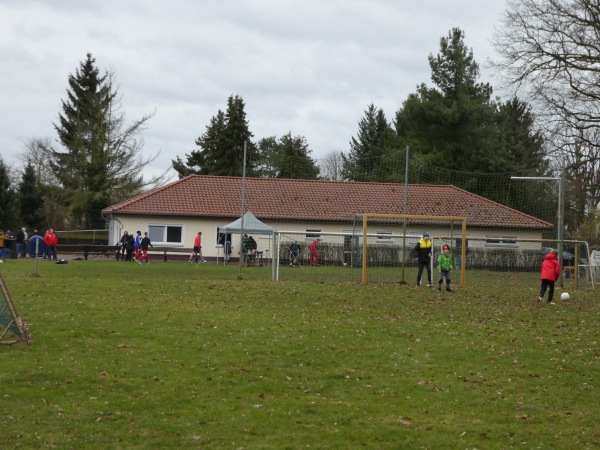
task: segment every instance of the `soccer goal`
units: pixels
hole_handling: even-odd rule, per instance
[[[298,281],[335,282],[353,282],[353,276],[351,269],[353,232],[351,223],[347,225],[324,227],[306,230],[279,230],[275,235],[273,280],[278,281],[293,280]]]
[[[413,249],[422,237],[424,230],[428,232],[432,245],[432,256],[429,269],[433,273],[437,265],[437,258],[442,252],[443,245],[448,245],[454,260],[454,273],[460,276],[460,283],[463,288],[466,284],[466,238],[467,226],[465,217],[450,216],[409,215],[389,214],[361,214],[355,216],[354,230],[356,250],[352,252],[353,259],[352,266],[361,268],[361,282],[364,286],[369,282],[406,284],[409,271],[411,283],[416,261]]]
[[[0,344],[13,344],[21,342],[25,342],[29,343],[31,341],[26,324],[17,313],[16,309],[6,286],[5,280],[2,274],[0,272]]]

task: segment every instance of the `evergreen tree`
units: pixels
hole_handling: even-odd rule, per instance
[[[498,144],[495,131],[495,106],[491,100],[492,88],[487,84],[476,83],[479,71],[471,50],[467,49],[463,41],[464,33],[458,29],[453,29],[447,37],[441,39],[440,52],[436,57],[429,55],[429,61],[432,72],[432,79],[438,88],[429,88],[423,84],[419,86],[416,94],[411,94],[397,113],[395,124],[397,133],[414,151],[423,155],[433,164],[451,169],[478,172],[496,172],[508,156]]]
[[[246,153],[246,174],[250,176],[255,175],[255,167],[258,163],[256,145],[250,140],[254,135],[250,132],[246,117],[244,100],[239,96],[230,96],[228,99],[226,112],[219,110],[206,127],[206,132],[195,141],[200,150],[195,150],[186,155],[186,163],[179,157],[172,161],[174,169],[178,172],[180,178],[192,174],[231,176],[242,176],[243,167],[244,142],[247,146]]]
[[[179,177],[181,178],[191,174],[201,174],[205,175],[212,174],[217,170],[217,166],[218,160],[212,156],[218,155],[220,149],[224,147],[225,130],[226,126],[225,121],[225,115],[222,110],[218,110],[217,114],[211,118],[210,123],[206,128],[206,132],[195,141],[196,145],[200,146],[203,150],[194,150],[189,154],[187,154],[185,163],[178,157],[172,161],[174,169],[179,173]]]
[[[258,163],[256,169],[256,175],[265,178],[277,178],[279,173],[279,168],[281,163],[280,158],[280,145],[275,136],[260,139],[258,143]]]
[[[19,202],[21,223],[30,228],[44,228],[45,223],[44,204],[44,200],[36,179],[36,175],[34,167],[29,161],[22,175],[22,179],[18,188],[18,196]]]
[[[383,111],[372,104],[365,110],[365,116],[359,120],[359,128],[357,137],[352,137],[350,143],[350,151],[348,156],[343,156],[343,170],[344,178],[351,181],[373,181],[378,179],[377,176],[381,168],[381,156],[390,149],[386,144],[386,132],[391,129]]]
[[[257,169],[257,173],[261,176],[275,178],[306,179],[317,179],[319,175],[319,169],[316,163],[310,156],[311,150],[309,150],[306,140],[303,136],[292,136],[289,132],[278,140],[274,137],[265,138],[260,140],[258,148],[259,162]]]
[[[0,229],[5,230],[10,229],[16,225],[17,219],[16,196],[9,177],[8,169],[3,160],[0,157]]]
[[[117,92],[113,89],[112,78],[110,74],[101,75],[93,57],[88,54],[86,59],[68,80],[67,99],[62,101],[62,112],[55,127],[60,142],[66,151],[53,151],[50,165],[63,190],[63,200],[69,210],[71,226],[90,228],[103,228],[105,224],[101,214],[102,209],[141,191],[142,187],[160,182],[162,177],[156,177],[145,184],[140,171],[156,157],[143,158],[139,155],[143,147],[143,141],[137,137],[144,125],[153,115],[147,115],[129,125],[124,125],[124,115],[120,113]]]

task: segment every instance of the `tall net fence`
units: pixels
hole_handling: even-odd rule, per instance
[[[366,237],[366,244],[361,222],[357,221],[353,232],[324,232],[318,236],[308,236],[303,231],[280,231],[275,241],[274,275],[278,281],[305,281],[335,283],[345,283],[390,284],[416,286],[418,270],[414,249],[422,236],[414,232],[402,232],[404,224],[399,222],[396,231],[388,233],[391,226],[388,220],[385,238],[380,231],[381,223],[370,224]],[[443,252],[443,246],[448,245],[453,259],[452,282],[455,287],[485,286],[492,279],[505,279],[511,287],[536,286],[539,282],[541,266],[546,254],[559,245],[555,239],[534,239],[507,241],[482,238],[470,238],[462,239],[460,227],[449,222],[437,221],[437,229],[430,223],[430,236],[432,244],[432,282],[435,287],[439,279],[438,258]],[[563,243],[573,251],[562,251],[561,274],[557,285],[573,291],[594,289],[600,272],[600,268],[591,263],[589,249],[586,242],[568,240]],[[316,240],[317,257],[311,254],[311,244]],[[423,285],[428,280],[423,272]],[[463,253],[463,242],[466,246]]]
[[[478,228],[468,223],[464,256],[459,225],[444,221],[409,221],[407,226],[401,221],[395,224],[380,222],[369,225],[368,237],[363,236],[361,225],[355,221],[356,214],[367,212],[404,212],[409,215],[415,208],[415,201],[431,215],[462,215],[460,204],[449,213],[444,200],[432,195],[409,198],[408,204],[402,205],[402,199],[390,203],[389,211],[369,210],[369,204],[376,202],[381,206],[384,202],[375,193],[361,204],[343,210],[346,216],[315,221],[311,213],[310,198],[296,197],[290,200],[289,208],[304,211],[311,221],[302,223],[302,219],[281,217],[265,221],[276,228],[278,236],[270,260],[276,267],[275,278],[281,281],[299,279],[336,282],[399,283],[415,284],[417,265],[412,250],[426,229],[430,232],[434,247],[434,280],[437,276],[437,258],[444,243],[450,245],[455,264],[454,279],[458,281],[464,275],[468,286],[489,275],[507,277],[514,275],[526,279],[526,283],[537,283],[543,258],[550,249],[561,247],[563,268],[560,282],[578,289],[592,288],[597,270],[590,262],[591,249],[573,237],[576,223],[572,209],[576,197],[566,180],[562,211],[559,184],[551,167],[502,173],[449,170],[417,155],[407,155],[407,148],[376,156],[362,165],[370,167],[358,181],[377,183],[396,183],[401,191],[402,186],[453,186],[529,217],[544,221],[546,225],[537,229],[519,229],[519,220],[509,224],[499,221]],[[329,155],[316,163],[321,170],[320,179],[333,181],[347,181],[344,160]],[[261,199],[249,188],[245,198],[247,210],[254,210]],[[335,208],[336,197],[314,192],[315,201],[326,200]],[[311,264],[311,243],[317,240],[318,264]],[[293,157],[279,162],[283,169],[300,164]],[[292,264],[290,247],[295,242],[298,247],[298,262]],[[460,273],[464,258],[465,274]],[[563,221],[566,226],[558,228]]]

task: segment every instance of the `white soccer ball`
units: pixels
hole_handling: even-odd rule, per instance
[[[563,292],[561,295],[561,300],[565,301],[570,299],[570,295],[566,292]]]
[[[0,260],[0,264],[3,264],[4,261],[2,260]]]

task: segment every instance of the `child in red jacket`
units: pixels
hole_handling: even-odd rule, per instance
[[[553,300],[554,292],[554,287],[555,281],[560,277],[560,266],[557,257],[558,251],[553,248],[545,257],[541,267],[541,288],[538,300],[542,302],[546,289],[548,289],[548,304],[556,304]]]

